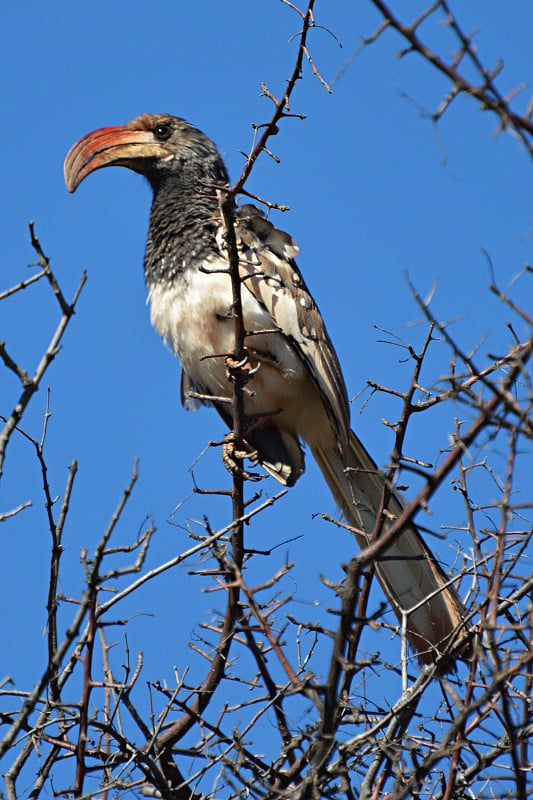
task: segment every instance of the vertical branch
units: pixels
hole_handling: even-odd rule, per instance
[[[236,468],[233,478],[232,500],[234,527],[232,533],[232,541],[233,557],[238,570],[242,568],[243,550],[243,525],[242,520],[244,513],[244,490],[243,461],[237,454],[242,451],[245,431],[244,391],[247,380],[247,373],[244,368],[231,369],[233,388],[232,410],[234,446],[236,454]],[[232,309],[234,320],[234,349],[233,358],[237,364],[243,364],[246,358],[245,343],[245,329],[241,291],[241,280],[239,268],[239,255],[235,230],[234,201],[231,194],[220,203],[224,223],[232,293]],[[234,594],[235,609],[238,602],[239,592],[237,584],[229,591]]]
[[[354,622],[354,612],[357,601],[361,601],[361,596],[359,588],[359,579],[361,572],[359,564],[352,559],[348,568],[342,591],[342,599],[339,623],[334,642],[325,688],[323,706],[316,749],[313,754],[313,758],[315,769],[318,773],[324,768],[330,753],[335,744],[335,735],[340,719],[340,699],[338,689],[342,672],[346,669],[347,661],[347,655],[346,650],[351,639]],[[370,580],[366,580],[365,585],[365,591],[362,596],[365,608],[370,586]],[[362,632],[363,626],[359,626],[359,636]],[[355,652],[350,652],[351,658],[355,656]]]
[[[47,604],[48,634],[48,650],[49,662],[53,663],[53,656],[57,649],[58,640],[57,633],[57,590],[59,579],[59,573],[60,561],[63,550],[62,541],[62,534],[67,514],[74,481],[77,470],[77,462],[73,461],[70,466],[66,487],[58,521],[58,523],[51,526],[52,542],[50,565],[50,577]],[[60,698],[58,680],[58,665],[55,665],[50,681],[50,699],[54,702],[59,702]]]
[[[88,626],[83,664],[83,682],[78,731],[78,740],[76,748],[76,774],[74,796],[79,798],[83,793],[83,788],[86,771],[85,756],[85,750],[88,737],[89,706],[92,686],[92,662],[97,629],[96,613],[98,593],[98,574],[92,573],[89,586],[90,598]]]
[[[245,183],[249,177],[256,161],[262,152],[269,152],[266,146],[269,139],[278,133],[277,123],[287,114],[290,104],[290,99],[297,83],[301,79],[303,63],[307,53],[307,39],[310,28],[314,26],[313,8],[315,0],[309,0],[305,13],[286,0],[282,0],[289,6],[302,18],[302,28],[299,34],[299,46],[293,70],[287,82],[285,91],[281,99],[277,100],[263,87],[264,94],[272,99],[275,105],[274,111],[268,123],[262,125],[263,131],[255,145],[249,154],[239,179],[232,188],[230,196],[234,197],[242,191]],[[312,67],[316,76],[325,84],[313,63]]]

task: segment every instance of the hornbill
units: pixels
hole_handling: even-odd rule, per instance
[[[247,358],[253,370],[252,390],[244,395],[247,453],[280,483],[291,487],[305,470],[302,442],[307,443],[341,511],[364,548],[375,525],[384,496],[389,501],[382,518],[384,528],[402,512],[402,504],[350,426],[348,397],[341,369],[321,315],[294,260],[299,250],[291,236],[275,227],[254,205],[235,208],[235,231],[237,239]],[[108,127],[91,132],[74,144],[65,161],[66,188],[72,193],[86,176],[100,168],[121,165],[145,176],[154,191],[144,263],[152,323],[180,360],[182,367],[182,403],[191,408],[201,403],[214,406],[230,428],[232,387],[223,356],[234,351],[233,301],[225,233],[216,187],[228,184],[227,169],[213,141],[183,119],[165,114],[143,114],[124,126]],[[429,663],[453,643],[465,619],[465,609],[456,591],[414,525],[410,522],[375,561],[376,574],[399,620],[407,619],[407,637],[423,663]]]

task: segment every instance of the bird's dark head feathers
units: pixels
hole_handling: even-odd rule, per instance
[[[109,166],[124,166],[144,175],[148,179],[155,191],[168,180],[183,187],[196,187],[200,184],[227,184],[228,176],[224,163],[215,145],[206,135],[183,119],[166,114],[151,114],[145,113],[137,117],[126,125],[102,128],[89,133],[73,145],[66,158],[64,167],[66,186],[72,193],[88,174],[98,169]]]

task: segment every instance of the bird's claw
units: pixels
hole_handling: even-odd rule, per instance
[[[224,359],[229,380],[233,383],[238,383],[243,386],[257,373],[260,367],[260,362],[252,363],[246,350],[244,356],[241,360],[237,360],[229,355]]]
[[[245,459],[250,459],[254,465],[258,463],[257,450],[250,448],[247,444],[243,442],[243,449],[238,449],[232,433],[225,435],[222,447],[222,459],[225,466],[231,474],[244,480],[255,481],[261,480],[264,476],[260,474],[250,472],[244,469],[239,462]]]

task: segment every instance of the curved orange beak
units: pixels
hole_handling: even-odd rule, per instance
[[[125,126],[114,126],[98,129],[88,134],[75,143],[67,154],[64,165],[64,173],[66,185],[69,192],[73,193],[87,175],[96,170],[109,166],[125,166],[138,172],[135,162],[139,159],[161,159],[168,160],[174,157],[161,143],[155,142],[151,131],[139,130],[133,130]]]

